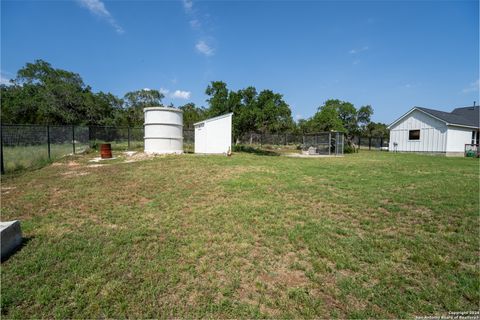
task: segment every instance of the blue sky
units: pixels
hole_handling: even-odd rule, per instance
[[[165,102],[178,106],[190,101],[206,106],[204,90],[211,80],[222,80],[235,90],[251,85],[259,89],[271,89],[282,94],[291,107],[295,119],[309,117],[326,99],[335,98],[349,101],[358,106],[369,104],[376,110],[372,120],[389,123],[415,105],[446,110],[479,102],[479,1],[180,1],[107,1],[93,0],[59,1],[9,1],[1,0],[1,81],[14,77],[17,70],[27,62],[42,58],[56,67],[79,73],[94,90],[110,92],[122,97],[128,91],[145,88],[160,89],[166,93]]]

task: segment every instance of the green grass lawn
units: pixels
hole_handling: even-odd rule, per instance
[[[86,161],[96,154],[68,158],[38,170],[4,177],[2,183],[2,220],[20,219],[26,241],[24,247],[1,265],[1,311],[4,318],[169,318],[173,317],[260,318],[406,318],[418,315],[438,315],[453,311],[478,310],[480,301],[479,228],[479,160],[369,151],[343,157],[308,159],[238,153],[231,157],[190,155],[157,157],[152,160],[124,163],[122,158],[93,165]]]

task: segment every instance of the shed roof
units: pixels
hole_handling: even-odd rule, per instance
[[[199,125],[200,124],[208,122],[213,121],[230,116],[234,115],[232,114],[234,113],[230,113],[226,114],[211,118],[203,120],[193,124],[195,126]]]

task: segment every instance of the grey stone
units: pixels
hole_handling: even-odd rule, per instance
[[[14,220],[15,221],[0,222],[0,231],[1,253],[1,259],[2,261],[6,258],[10,256],[22,243],[22,236],[20,224],[20,221]]]
[[[309,147],[308,149],[308,153],[309,155],[313,155],[317,154],[316,148],[312,147]]]

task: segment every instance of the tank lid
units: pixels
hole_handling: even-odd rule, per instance
[[[150,111],[169,111],[183,113],[183,111],[179,109],[175,108],[167,107],[147,107],[143,109],[145,111],[143,112]]]

